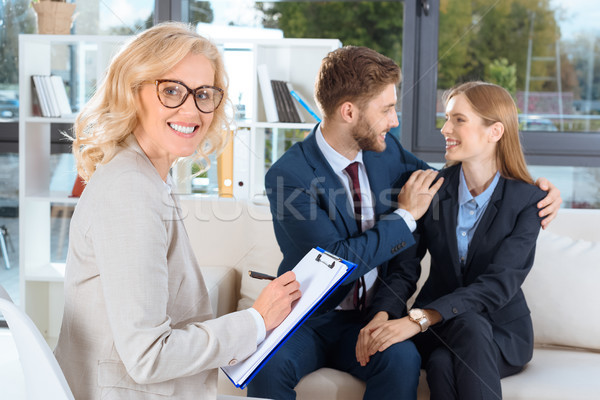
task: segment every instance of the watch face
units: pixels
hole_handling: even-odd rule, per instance
[[[424,314],[422,310],[420,309],[411,309],[409,313],[409,316],[414,319],[417,320],[418,320],[424,317]]]

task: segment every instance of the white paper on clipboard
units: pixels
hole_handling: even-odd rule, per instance
[[[291,312],[278,327],[267,333],[265,339],[251,356],[235,365],[221,368],[233,383],[238,387],[244,388],[254,375],[259,370],[287,339],[302,323],[354,269],[356,265],[344,260],[321,249],[316,248],[309,251],[293,269],[297,280],[300,284],[301,297],[293,307]]]

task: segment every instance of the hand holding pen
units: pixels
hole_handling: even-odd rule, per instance
[[[300,289],[300,285],[295,276],[294,272],[289,271],[276,278],[269,275],[260,273],[253,271],[249,271],[250,276],[260,279],[272,280],[262,291],[254,303],[252,307],[260,313],[264,320],[266,330],[268,331],[278,326],[287,316],[290,312],[292,303],[301,297]]]

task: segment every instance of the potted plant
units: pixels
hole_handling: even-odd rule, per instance
[[[32,0],[32,5],[37,15],[38,21],[38,34],[69,34],[73,19],[73,15],[75,10],[76,5],[73,3],[66,3],[65,0]]]

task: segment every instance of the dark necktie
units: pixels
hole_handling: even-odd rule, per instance
[[[360,185],[358,175],[358,170],[359,162],[353,162],[346,167],[345,170],[351,181],[351,190],[355,217],[358,229],[362,233],[362,221],[361,196]],[[354,294],[353,301],[355,309],[364,310],[366,302],[366,286],[364,277],[362,275],[357,281],[354,290]],[[362,294],[360,289],[362,286]]]
[[[359,162],[353,162],[344,169],[350,178],[351,182],[351,191],[354,209],[355,218],[359,231],[363,232],[362,231],[362,224],[361,219],[362,215],[361,202],[361,198],[360,185],[358,175],[358,170]]]

